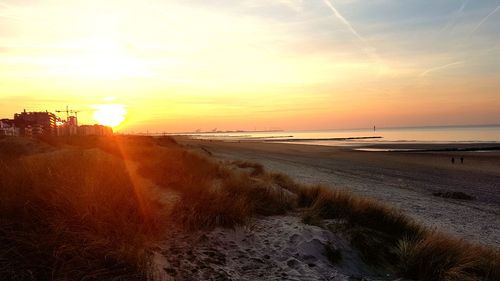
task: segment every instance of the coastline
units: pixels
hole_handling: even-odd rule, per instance
[[[210,140],[197,140],[181,137],[177,140],[182,144],[200,149],[202,153],[209,153],[218,159],[227,160],[237,159],[261,163],[268,170],[287,174],[297,181],[310,184],[321,184],[347,190],[363,196],[376,199],[400,209],[406,214],[430,227],[468,240],[498,247],[500,243],[500,150],[487,153],[458,150],[442,150],[446,149],[464,149],[471,146],[475,149],[496,146],[496,143],[447,143],[431,144],[427,143],[397,144],[399,148],[418,145],[427,152],[378,152],[356,151],[352,146],[324,146],[290,143],[243,141],[235,142]],[[432,196],[436,192],[461,192],[473,196],[475,200],[466,201]],[[371,144],[362,144],[366,147],[386,148],[395,144]],[[464,164],[450,162],[451,157],[465,157]]]

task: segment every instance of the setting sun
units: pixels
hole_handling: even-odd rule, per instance
[[[0,0],[0,280],[125,280],[148,281],[179,280],[465,280],[500,281],[500,0],[242,0],[105,0]]]
[[[102,105],[95,105],[96,110],[93,115],[94,118],[99,124],[108,126],[115,127],[121,124],[125,119],[126,114],[126,110],[124,106],[120,104],[106,104]]]

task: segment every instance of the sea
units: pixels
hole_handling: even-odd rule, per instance
[[[355,143],[361,144],[366,143],[404,143],[408,142],[429,143],[448,143],[452,142],[461,143],[500,143],[500,125],[479,125],[477,126],[439,126],[384,128],[354,129],[313,130],[291,131],[258,131],[194,133],[189,135],[194,138],[233,141],[255,141],[278,142],[288,142],[321,145],[351,145]]]

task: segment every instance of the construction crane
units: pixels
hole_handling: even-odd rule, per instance
[[[68,106],[67,105],[65,110],[55,110],[55,112],[60,113],[66,113],[66,120],[68,123],[70,115],[70,114],[74,114],[74,116],[76,119],[76,125],[78,122],[78,113],[82,111],[83,110],[70,110]]]
[[[75,114],[75,118],[79,119],[78,118],[78,113],[82,111],[83,110],[71,110],[68,112],[73,113]]]
[[[65,110],[55,110],[55,112],[60,113],[66,112],[66,120],[68,120],[70,111],[67,105]]]

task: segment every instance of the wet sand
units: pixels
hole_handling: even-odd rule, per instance
[[[178,138],[180,143],[210,152],[215,157],[221,159],[238,159],[261,163],[268,170],[287,174],[300,182],[311,184],[323,184],[337,188],[349,190],[360,195],[377,199],[400,209],[410,216],[430,227],[472,241],[500,247],[500,151],[488,152],[459,151],[401,152],[377,152],[357,151],[345,146],[340,147],[256,142],[233,142],[193,140]],[[369,144],[355,147],[399,148],[411,148],[415,146],[419,149],[432,150],[442,150],[472,147],[479,149],[486,147],[498,146],[498,144],[444,144]],[[471,201],[444,198],[433,196],[433,192],[463,192],[476,198]],[[455,164],[451,163],[451,157],[455,157]],[[464,163],[460,164],[460,157],[464,157]]]

